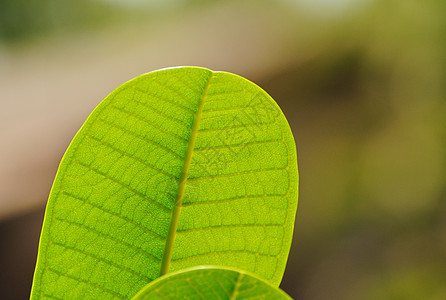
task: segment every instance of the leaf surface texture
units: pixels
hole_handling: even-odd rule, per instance
[[[291,243],[297,200],[298,177],[295,143],[288,124],[281,110],[268,94],[250,81],[233,74],[194,67],[182,67],[162,70],[144,74],[120,86],[99,104],[74,138],[62,160],[51,191],[45,215],[31,298],[129,299],[144,286],[161,275],[199,265],[216,265],[233,267],[251,272],[277,286],[282,278]]]
[[[199,267],[178,272],[164,276],[154,281],[142,289],[132,300],[169,300],[188,299],[205,300],[209,299],[226,300],[241,300],[245,299],[254,300],[270,300],[274,299],[281,300],[291,300],[291,298],[278,288],[272,286],[265,281],[244,272],[226,268],[204,267]]]

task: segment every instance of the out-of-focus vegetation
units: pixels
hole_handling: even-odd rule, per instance
[[[110,18],[113,10],[99,2],[84,0],[59,1],[55,0],[2,0],[0,3],[0,37],[7,42],[12,42],[25,39],[58,31],[62,33],[68,29],[81,28],[88,28]]]
[[[78,38],[85,32],[99,32],[109,26],[114,28],[138,20],[134,32],[140,34],[146,30],[152,34],[164,26],[173,26],[173,38],[194,37],[188,44],[184,38],[176,52],[166,47],[173,56],[164,63],[176,63],[181,51],[202,52],[203,58],[185,59],[184,64],[193,64],[239,72],[261,85],[278,101],[292,126],[299,152],[300,194],[295,236],[282,288],[295,299],[446,299],[446,2],[433,0],[305,1],[169,1],[161,5],[159,1],[148,1],[146,6],[135,0],[129,5],[122,5],[122,1],[47,1],[0,1],[0,28],[3,52],[16,51],[18,41],[27,43],[28,51],[32,51],[33,41],[52,34],[56,44],[60,35]],[[197,21],[196,32],[187,31],[185,18],[188,14]],[[243,45],[249,48],[250,57],[242,56]],[[113,52],[114,59],[130,60]],[[167,45],[172,37],[166,36],[162,41]],[[257,58],[258,69],[250,67]],[[199,49],[192,51],[193,43],[200,45]],[[148,33],[143,39],[149,40],[154,37]],[[238,69],[232,70],[234,60]],[[0,98],[2,102],[15,100]]]
[[[306,131],[307,140],[299,138],[301,171],[301,198],[296,240],[299,248],[296,252],[306,253],[307,259],[292,256],[292,260],[301,265],[295,269],[311,273],[304,295],[311,299],[441,299],[446,297],[446,218],[445,160],[446,74],[446,3],[439,1],[375,1],[366,9],[351,17],[340,20],[321,43],[322,53],[306,64],[298,65],[274,82],[278,87],[276,99],[287,98],[286,94],[296,93],[296,111],[309,106],[318,111],[311,115],[314,119],[302,121],[306,116],[296,113],[296,132]]]

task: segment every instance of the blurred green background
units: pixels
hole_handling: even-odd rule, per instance
[[[142,73],[169,66],[194,65],[237,73],[259,84],[279,103],[290,123],[297,143],[300,177],[300,197],[294,239],[285,276],[281,287],[295,299],[446,299],[446,2],[431,0],[266,0],[210,1],[188,0],[68,0],[0,0],[0,289],[2,299],[26,299],[29,295],[45,203],[59,162],[71,139],[94,107],[118,85]]]

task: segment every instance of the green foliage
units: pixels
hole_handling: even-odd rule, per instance
[[[31,298],[57,297],[102,299],[109,298],[130,298],[149,282],[171,271],[177,271],[200,265],[226,266],[248,271],[278,286],[283,275],[291,243],[297,200],[297,164],[294,140],[287,121],[275,102],[258,86],[236,75],[201,68],[186,67],[163,70],[142,75],[117,88],[96,108],[71,143],[60,165],[50,196],[45,216]]]
[[[90,28],[112,18],[116,13],[112,8],[107,5],[97,1],[87,0],[69,0],[65,1],[49,0],[0,0],[0,41],[12,42],[50,33],[60,31],[66,31],[70,29]]]
[[[157,299],[163,300],[172,299],[184,299],[184,295],[188,295],[188,299],[218,299],[222,300],[261,299],[292,299],[282,291],[272,286],[267,282],[245,272],[226,268],[202,267],[198,267],[170,274],[162,277],[149,284],[140,291],[132,300]]]

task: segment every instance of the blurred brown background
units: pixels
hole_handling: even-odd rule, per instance
[[[45,203],[59,162],[70,141],[94,107],[118,85],[142,73],[169,66],[194,65],[237,73],[259,84],[280,104],[292,127],[298,148],[300,179],[299,205],[294,240],[285,276],[281,287],[295,299],[446,299],[446,2],[433,0],[260,0],[216,1],[182,0],[69,0],[0,0],[0,299],[27,299],[29,295]]]

